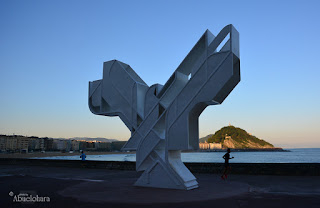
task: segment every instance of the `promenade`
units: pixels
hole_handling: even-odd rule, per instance
[[[99,208],[112,207],[116,208],[125,207],[143,207],[154,207],[158,208],[167,207],[189,208],[194,207],[299,207],[320,207],[320,176],[291,176],[259,175],[231,175],[227,181],[221,180],[219,174],[205,174],[195,173],[199,183],[199,188],[189,191],[138,187],[132,186],[140,174],[135,171],[121,170],[113,170],[89,168],[48,167],[25,165],[16,165],[0,164],[0,207],[95,207]],[[25,191],[41,196],[50,197],[50,202],[36,202],[32,204],[26,204],[19,202],[13,202],[13,197],[8,195],[11,192],[18,194]]]

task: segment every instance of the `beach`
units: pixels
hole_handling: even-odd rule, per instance
[[[58,152],[43,152],[45,153],[38,152],[35,152],[31,153],[2,153],[0,154],[0,158],[24,158],[43,157],[48,157],[67,156],[75,156],[79,155],[80,158],[81,153],[79,152],[75,152],[71,153],[67,152],[66,153]],[[101,155],[118,154],[135,154],[135,152],[95,152],[85,151],[85,154],[88,155]]]

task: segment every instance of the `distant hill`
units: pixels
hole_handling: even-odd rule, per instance
[[[240,128],[232,126],[226,126],[215,132],[215,134],[206,136],[208,137],[206,141],[209,143],[221,143],[224,149],[225,148],[247,149],[255,148],[259,149],[260,148],[273,148],[275,147],[271,144],[248,133],[244,130]],[[200,138],[202,139],[206,138],[205,136],[204,138]]]
[[[207,139],[213,136],[213,134],[210,134],[206,136],[199,139],[199,142],[203,142],[202,143],[209,140]]]
[[[70,138],[70,140],[77,140],[92,141],[107,142],[111,143],[112,142],[117,141],[119,140],[113,139],[101,138],[97,138],[81,137],[72,137],[74,138]]]

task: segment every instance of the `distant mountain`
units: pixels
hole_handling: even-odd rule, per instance
[[[203,139],[207,138],[206,142],[211,143],[221,143],[223,148],[227,148],[246,149],[250,149],[269,148],[273,148],[275,147],[271,144],[248,133],[244,130],[240,128],[232,126],[226,126],[217,131],[213,135],[202,138],[200,139]]]
[[[207,139],[213,136],[213,134],[210,134],[206,136],[199,139],[199,142],[203,142],[202,143],[209,140]]]
[[[118,141],[117,139],[113,139],[101,138],[97,138],[81,137],[72,137],[74,138],[70,138],[70,140],[77,140],[92,141],[107,142],[112,143],[110,142]]]

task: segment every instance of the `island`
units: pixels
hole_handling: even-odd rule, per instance
[[[260,139],[241,128],[230,125],[224,127],[212,134],[207,135],[206,137],[200,138],[199,147],[200,151],[225,151],[225,149],[230,148],[234,151],[288,151],[278,147],[276,147],[270,143],[262,139]]]

